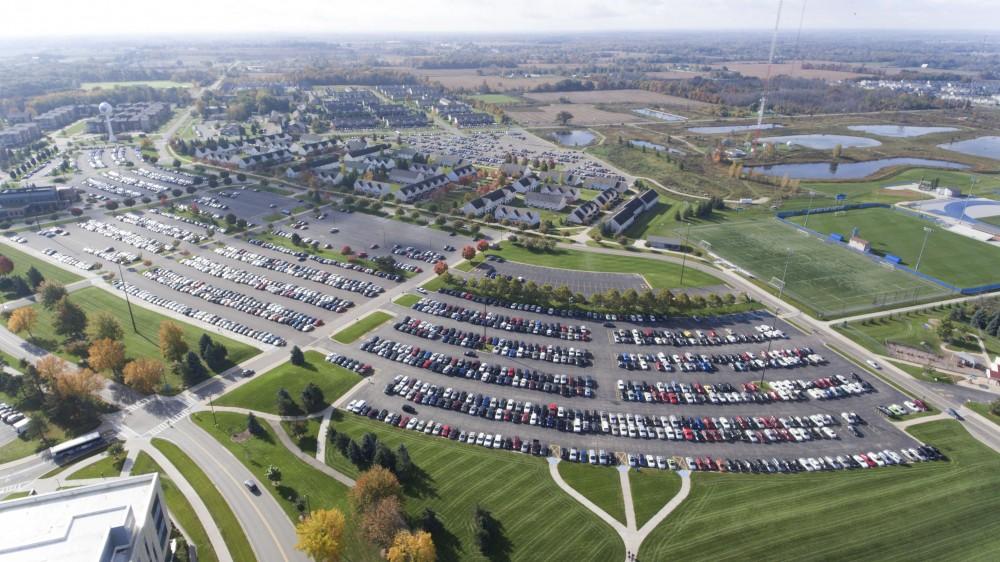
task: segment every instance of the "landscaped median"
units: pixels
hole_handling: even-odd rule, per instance
[[[333,335],[332,339],[340,343],[347,344],[353,343],[365,334],[381,325],[390,319],[392,315],[383,311],[375,311],[356,321],[352,324]]]
[[[559,462],[558,469],[560,474],[564,481],[600,508],[623,524],[626,523],[625,507],[619,473],[616,469],[607,467],[574,462]]]
[[[83,277],[39,258],[30,255],[5,244],[0,244],[0,255],[7,257],[13,264],[14,268],[7,277],[24,277],[33,266],[45,280],[62,284],[69,284],[83,279]],[[16,299],[17,295],[7,292],[0,292],[0,302]]]
[[[153,439],[152,443],[174,466],[194,489],[207,508],[225,541],[233,560],[238,561],[257,561],[256,556],[238,520],[226,500],[203,471],[193,460],[176,445],[162,439]],[[192,513],[192,517],[197,521],[197,516]]]
[[[681,480],[676,472],[648,468],[639,470],[630,470],[628,473],[637,527],[640,528],[665,506],[681,489]]]
[[[421,296],[410,293],[399,296],[393,300],[394,303],[403,307],[408,308],[420,301]]]
[[[280,389],[285,389],[295,401],[307,385],[314,384],[322,391],[325,404],[333,402],[363,378],[358,374],[326,361],[324,355],[317,351],[306,351],[304,355],[305,363],[299,367],[289,361],[265,373],[257,375],[255,379],[241,385],[214,401],[215,405],[238,407],[267,413],[278,414],[277,395]]]

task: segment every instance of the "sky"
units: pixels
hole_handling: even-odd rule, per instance
[[[321,0],[169,0],[165,1],[1,0],[0,21],[6,21],[3,34],[8,38],[115,35],[236,34],[256,33],[347,34],[355,33],[416,32],[535,32],[718,29],[743,30],[770,30],[773,26],[779,0]],[[785,0],[780,29],[797,31],[803,3],[807,1],[802,29],[998,30],[1000,19],[1000,0]]]

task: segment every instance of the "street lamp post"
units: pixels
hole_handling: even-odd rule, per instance
[[[914,269],[914,271],[919,271],[919,268],[924,250],[930,233],[931,233],[932,229],[927,226],[923,227],[925,234],[922,244]]]
[[[808,222],[811,214],[811,208],[813,203],[813,199],[815,195],[815,191],[810,191],[810,199],[809,204],[805,218],[803,224],[804,229],[808,226]]]
[[[684,250],[682,253],[682,267],[680,275],[679,283],[680,287],[684,287],[684,276],[686,265],[686,257],[688,252],[689,244],[689,234],[691,226],[691,222],[688,222],[685,235],[684,246]]]
[[[138,333],[137,327],[128,295],[127,288],[127,284],[124,278],[122,267],[119,261],[118,266],[120,277],[122,284],[122,289],[124,294],[132,325],[135,333]]]

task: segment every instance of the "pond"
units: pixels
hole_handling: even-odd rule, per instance
[[[878,146],[882,144],[878,140],[863,137],[827,134],[804,134],[800,135],[794,135],[770,137],[760,139],[761,142],[775,143],[781,144],[788,143],[808,148],[821,150],[828,149],[832,149],[838,144],[845,148],[850,148],[857,147],[862,148]]]
[[[753,167],[756,171],[760,171],[766,175],[780,177],[787,175],[793,179],[830,180],[839,179],[858,179],[866,177],[888,167],[905,165],[938,168],[961,169],[969,168],[964,164],[948,161],[906,157],[898,157],[859,162],[843,162],[839,163],[821,162],[770,165]]]
[[[939,148],[954,151],[964,154],[1000,160],[1000,136],[984,136],[976,138],[938,145]]]
[[[590,144],[595,140],[596,135],[590,131],[575,129],[566,131],[557,131],[552,133],[552,137],[560,144],[564,146],[585,146]]]
[[[660,152],[666,151],[671,154],[680,155],[682,156],[686,154],[682,151],[671,147],[669,148],[662,145],[643,140],[630,140],[629,144],[635,147],[644,148],[642,147]]]
[[[660,120],[670,122],[683,121],[687,119],[686,117],[649,108],[643,108],[634,110],[635,113]]]
[[[915,126],[886,124],[884,125],[856,125],[847,127],[849,130],[863,132],[880,136],[897,138],[914,137],[936,133],[957,131],[958,129],[953,127],[933,126]]]
[[[739,125],[717,126],[698,127],[688,128],[689,132],[704,134],[711,134],[730,133],[759,130],[757,124],[751,125]],[[759,128],[761,130],[773,129],[783,127],[779,124],[762,124]]]

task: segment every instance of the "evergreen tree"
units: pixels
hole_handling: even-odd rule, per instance
[[[411,475],[413,467],[411,459],[407,449],[404,444],[400,444],[396,451],[395,458],[395,472],[397,476],[402,482],[406,482]]]
[[[355,466],[362,468],[366,466],[364,455],[361,449],[356,442],[350,441],[348,448],[348,457]]]
[[[208,351],[213,342],[211,338],[207,333],[203,333],[198,342],[199,354],[202,358],[207,360]]]
[[[376,451],[373,458],[373,463],[376,465],[381,466],[394,473],[396,466],[396,458],[392,451],[382,443],[378,443],[376,447]]]
[[[32,265],[26,273],[27,282],[33,290],[37,289],[40,284],[44,281],[43,275]]]
[[[362,439],[361,449],[363,454],[363,458],[366,464],[369,465],[373,462],[377,446],[377,437],[372,433],[366,433]]]
[[[196,354],[192,352],[188,352],[181,366],[181,372],[182,378],[187,386],[192,386],[204,380],[208,377],[208,371],[202,362]]]
[[[258,436],[264,433],[264,431],[259,421],[254,414],[250,412],[247,417],[247,429],[249,433],[255,436]]]
[[[986,325],[985,329],[986,333],[992,336],[996,336],[1000,335],[1000,311],[993,314],[989,321]]]
[[[290,361],[293,365],[297,366],[301,366],[305,364],[305,360],[304,355],[301,349],[297,346],[293,346],[290,353]]]
[[[308,383],[301,394],[303,405],[306,411],[310,413],[318,411],[326,406],[325,398],[322,390],[315,383]]]
[[[342,433],[337,435],[335,442],[335,445],[338,451],[344,456],[348,456],[348,452],[350,447],[354,442],[350,437]]]
[[[298,412],[298,408],[285,388],[280,388],[277,394],[277,409],[280,416],[287,416],[296,415]]]

